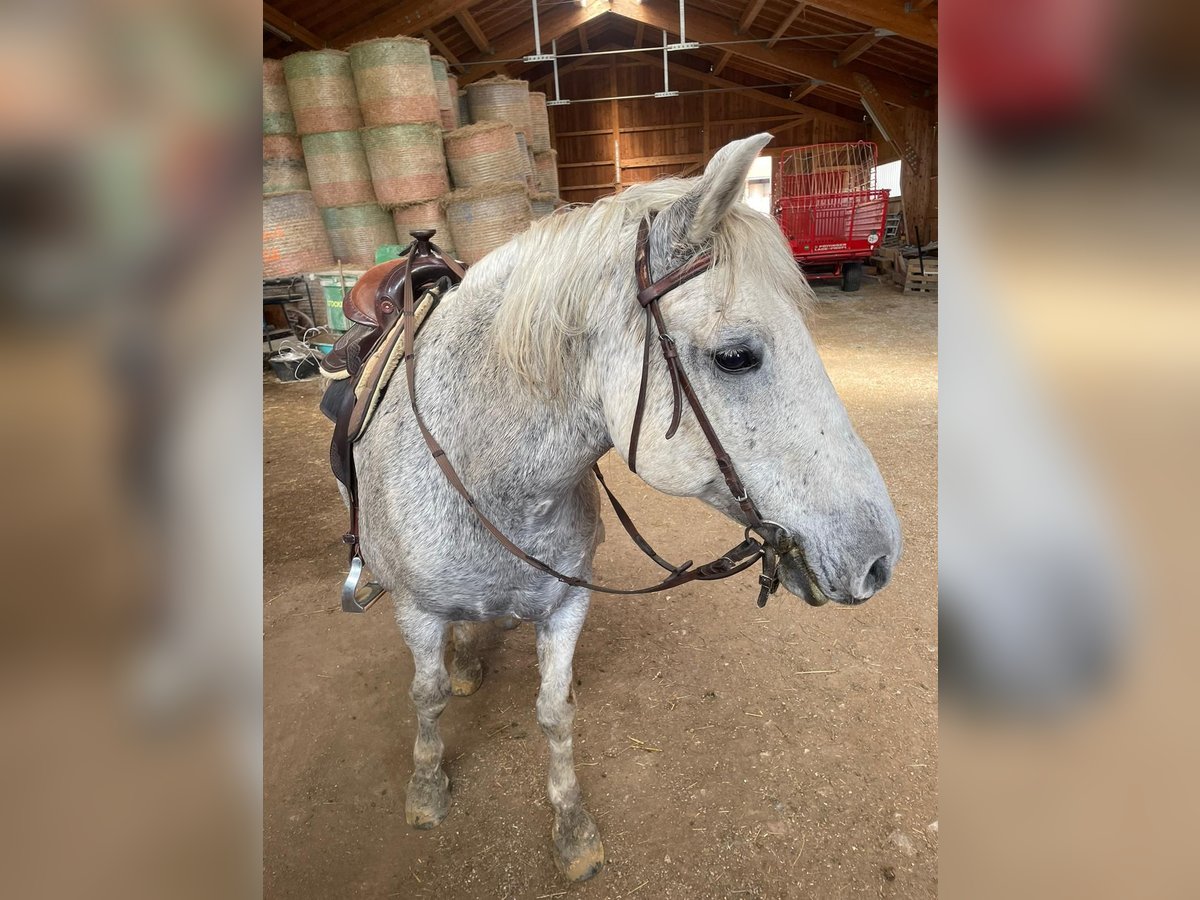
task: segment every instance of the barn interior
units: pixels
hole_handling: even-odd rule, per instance
[[[342,301],[365,270],[406,251],[409,226],[437,227],[439,239],[470,265],[544,217],[661,178],[698,176],[723,145],[765,131],[774,135],[747,180],[745,200],[779,223],[816,295],[808,327],[856,430],[876,458],[901,520],[905,550],[890,585],[866,606],[811,608],[782,592],[761,610],[740,581],[699,582],[650,598],[595,597],[575,660],[575,760],[593,813],[604,829],[608,860],[601,874],[570,892],[596,897],[825,896],[931,897],[937,894],[937,148],[938,6],[935,0],[400,0],[276,0],[263,6],[264,108],[264,395],[265,890],[273,896],[555,897],[565,890],[546,845],[550,822],[544,794],[545,743],[534,714],[538,662],[532,626],[493,633],[485,647],[486,680],[475,695],[453,699],[441,721],[454,804],[447,820],[430,832],[406,826],[403,797],[416,718],[407,694],[413,667],[386,600],[359,617],[339,611],[346,511],[329,468],[330,423],[320,414],[319,362],[348,325]],[[667,558],[697,558],[726,549],[733,523],[705,505],[654,492],[610,452],[600,466],[629,511]],[[434,89],[430,117],[415,122],[375,98],[366,51],[424,54],[431,78],[385,86],[394,95]],[[797,174],[846,170],[865,159],[862,183],[838,182],[835,216],[804,197],[806,215],[846,231],[836,252],[817,253],[830,235],[795,225]],[[606,508],[607,537],[595,567],[606,583],[641,583],[647,567]],[[490,105],[494,93],[516,90],[535,98],[519,116]],[[478,172],[502,136],[511,170]],[[886,189],[858,227],[858,205]],[[425,45],[380,42],[403,35]],[[412,141],[434,141],[432,157]]]

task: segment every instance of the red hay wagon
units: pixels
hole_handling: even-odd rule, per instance
[[[882,241],[887,214],[889,191],[875,188],[876,144],[868,142],[821,144],[784,149],[778,157],[774,213],[797,261],[809,281],[841,278],[843,291],[855,291],[860,287],[863,262],[871,257]]]

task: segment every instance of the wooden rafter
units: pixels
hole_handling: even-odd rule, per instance
[[[747,58],[801,76],[820,79],[831,85],[856,93],[860,92],[850,67],[843,68],[835,67],[828,54],[816,51],[791,49],[780,46],[768,49],[758,42],[747,42],[729,46],[736,56]],[[899,75],[879,75],[874,79],[880,95],[888,102],[898,106],[915,106],[931,109],[937,105],[927,93],[927,86],[917,80]],[[660,4],[644,4],[631,0],[611,0],[607,9],[626,19],[670,32],[677,27],[676,12]],[[704,43],[718,43],[737,39],[731,22],[705,10],[697,8],[687,10],[687,37]]]
[[[885,38],[892,35],[887,29],[878,28],[861,36],[842,51],[835,60],[835,66],[844,67]]]
[[[776,29],[766,44],[767,49],[772,48],[787,31],[808,4],[805,0],[800,0],[794,3],[793,8]]]
[[[494,55],[495,50],[487,36],[467,8],[463,9],[454,16],[480,52],[489,55]]]
[[[809,5],[870,26],[886,28],[899,36],[923,45],[936,48],[938,44],[938,31],[924,15],[912,15],[906,11],[904,0],[810,0]],[[689,32],[690,28],[690,13],[689,9]]]
[[[712,72],[715,75],[720,75],[723,70],[733,56],[733,52],[729,50],[723,50],[721,57],[714,66]]]
[[[906,13],[909,13],[925,9],[933,4],[936,0],[910,0],[906,2],[904,7]]]
[[[634,46],[639,48],[643,45],[644,35],[644,24],[638,21],[637,25]]]
[[[415,35],[452,17],[480,0],[409,0],[392,6],[368,20],[336,36],[332,42],[343,49],[356,41],[382,36],[402,34]]]
[[[573,4],[559,4],[552,7],[549,12],[539,18],[542,46],[545,51],[551,41],[556,40],[598,17],[608,13],[608,7],[599,3],[593,3],[584,8]],[[533,34],[531,29],[515,29],[500,37],[494,45],[495,57],[502,59],[521,57],[533,51]],[[459,81],[460,85],[465,85],[486,76],[491,69],[473,64]],[[588,58],[579,58],[571,62],[583,62]],[[559,66],[560,75],[567,66]]]
[[[747,32],[761,11],[765,3],[765,0],[750,0],[745,9],[740,19],[736,30],[738,34],[743,34]]]
[[[920,170],[920,162],[914,150],[907,141],[900,122],[880,96],[871,80],[861,73],[856,73],[855,78],[859,85],[863,105],[879,130],[898,152],[906,163],[915,171]]]
[[[588,42],[587,27],[585,22],[578,30],[580,45],[583,52],[590,52],[590,47]]]
[[[815,79],[810,79],[807,84],[793,89],[789,96],[790,101],[797,102],[804,97],[811,93],[824,83],[819,80]]]
[[[325,40],[286,16],[269,4],[263,2],[263,21],[284,32],[296,40],[313,49],[323,49],[328,45]]]

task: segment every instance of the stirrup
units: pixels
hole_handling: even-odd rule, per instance
[[[341,607],[343,612],[354,613],[362,613],[367,611],[382,594],[387,591],[384,587],[376,582],[368,582],[360,595],[358,588],[363,570],[363,560],[356,555],[351,561],[349,571],[341,591]]]

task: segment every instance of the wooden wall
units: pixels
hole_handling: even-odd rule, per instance
[[[627,185],[671,175],[692,175],[726,142],[768,130],[777,136],[766,151],[773,154],[783,147],[828,141],[852,141],[872,138],[870,126],[818,113],[801,120],[785,109],[739,92],[714,92],[667,99],[652,98],[580,103],[550,108],[552,133],[558,156],[561,196],[569,202],[589,202]],[[561,75],[560,81],[563,97],[603,97],[653,93],[662,90],[662,68],[654,63],[633,62],[616,56],[587,63]],[[671,89],[683,91],[705,88],[699,80],[671,74]],[[553,97],[553,85],[542,86]]]

